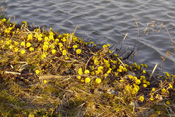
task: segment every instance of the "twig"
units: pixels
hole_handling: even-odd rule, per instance
[[[126,38],[128,34],[129,33],[126,33],[124,38],[123,39],[122,44],[119,50],[118,49],[118,53],[119,53],[123,45]]]
[[[7,71],[3,72],[7,74],[12,74],[21,75],[21,73],[17,72]]]
[[[154,72],[158,65],[157,62],[150,76],[149,81],[152,76]]]
[[[173,44],[174,52],[175,50],[175,46],[172,38],[166,26],[165,27],[165,28],[167,32],[168,33],[171,40],[172,46]]]
[[[124,67],[126,67],[124,63],[120,60],[121,59],[117,57],[117,59],[121,62]]]
[[[57,79],[69,77],[83,76],[89,76],[85,74],[86,75],[70,75],[72,76],[69,75],[65,76],[51,75],[45,75],[39,76],[39,80],[44,80],[53,79]]]

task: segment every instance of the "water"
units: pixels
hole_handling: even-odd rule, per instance
[[[6,15],[13,18],[15,15],[15,22],[19,23],[24,20],[28,22],[30,25],[34,24],[38,26],[43,26],[44,24],[47,28],[51,27],[55,30],[61,33],[68,33],[73,32],[77,24],[79,27],[76,32],[76,35],[86,40],[92,40],[99,44],[103,44],[110,43],[111,45],[122,41],[126,33],[128,33],[122,50],[124,51],[128,46],[127,52],[128,51],[135,47],[140,49],[130,62],[145,63],[149,66],[148,70],[152,70],[156,63],[160,64],[158,69],[157,67],[157,71],[161,70],[160,66],[162,61],[162,56],[166,56],[166,52],[170,51],[175,54],[170,38],[165,28],[161,28],[160,32],[153,32],[150,28],[148,35],[143,32],[147,25],[153,21],[158,21],[159,24],[164,24],[169,31],[172,37],[173,41],[175,41],[175,1],[173,0],[133,0],[119,0],[121,1],[113,0],[73,0],[33,0],[3,0],[0,4],[6,7],[5,11]],[[171,55],[163,62],[163,70],[171,73],[175,73],[175,56]],[[137,28],[136,22],[137,20],[138,26]],[[138,27],[139,29],[139,37],[138,34]]]

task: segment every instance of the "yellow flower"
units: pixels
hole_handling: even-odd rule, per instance
[[[78,46],[77,45],[73,45],[73,47],[75,50]]]
[[[2,40],[0,42],[2,44],[5,42]]]
[[[160,90],[163,92],[161,93],[165,93],[166,91],[166,89],[164,88]]]
[[[134,75],[133,80],[135,80],[136,82],[137,79],[136,75],[135,77]]]
[[[79,68],[78,70],[78,74],[81,75],[83,74],[83,72],[82,68]]]
[[[81,52],[81,49],[77,49],[76,52],[78,54],[82,53]]]
[[[116,54],[113,55],[116,57],[118,57],[118,55]]]
[[[45,53],[41,55],[41,59],[42,59],[46,58],[46,54]]]
[[[35,48],[31,47],[30,46],[29,51],[33,52],[31,51],[34,51],[34,49]]]
[[[43,45],[43,50],[46,51],[48,50],[48,45]]]
[[[167,103],[165,104],[170,105],[170,102],[168,101],[165,102]]]
[[[54,34],[51,30],[49,33],[50,36],[53,36]]]
[[[4,18],[0,21],[5,22],[6,22],[6,19]]]
[[[66,55],[67,53],[66,49],[65,51],[64,49],[62,52],[62,55]]]
[[[103,45],[103,48],[106,48],[107,46],[108,45]]]
[[[125,87],[128,92],[131,90],[131,86],[128,84],[129,85],[125,85],[127,86]]]
[[[31,43],[27,42],[26,46],[29,47],[31,46]]]
[[[113,51],[109,50],[109,54],[113,53],[111,52]]]
[[[23,40],[21,43],[21,46],[25,46],[25,42]]]
[[[17,47],[15,47],[14,50],[14,52],[18,52],[19,48]]]
[[[35,70],[35,73],[38,74],[41,72],[39,70]]]
[[[143,84],[143,88],[144,86],[146,89],[147,85],[148,84]]]
[[[144,66],[146,69],[148,67],[145,63]]]
[[[59,43],[59,39],[55,39],[56,44],[58,41]]]
[[[115,74],[116,78],[118,76],[118,72],[116,72]]]
[[[40,36],[38,36],[38,41],[42,41],[42,37]]]
[[[16,41],[14,43],[16,46],[20,43]]]
[[[85,70],[84,72],[85,74],[89,74],[91,72],[89,70]]]
[[[85,83],[88,83],[92,80],[88,77],[85,78]]]
[[[173,85],[169,83],[169,88],[173,89]]]
[[[13,45],[11,45],[10,44],[9,49],[12,49],[13,47]]]
[[[96,78],[96,80],[95,80],[97,84],[100,84],[101,83],[101,79],[100,78]]]
[[[122,69],[117,69],[118,72],[122,72]]]
[[[107,72],[108,74],[111,73],[112,69],[110,67],[109,70]]]
[[[80,81],[81,77],[81,76],[77,76],[77,77]]]
[[[151,96],[150,99],[152,101],[155,99]]]
[[[99,64],[99,62],[97,58],[94,59],[94,64],[97,65]]]
[[[145,78],[145,76],[140,76],[140,80],[144,80]]]
[[[21,54],[25,54],[26,51],[23,49],[21,50]]]
[[[153,86],[152,91],[155,91],[155,88]]]
[[[135,82],[135,83],[139,85],[141,82],[138,78]]]
[[[125,72],[127,72],[127,68],[124,67],[123,70]]]
[[[10,45],[11,41],[12,40],[7,40],[6,43],[6,45]]]
[[[49,42],[45,41],[44,44],[45,45],[49,45]]]
[[[165,72],[166,76],[169,77],[171,75],[167,72]]]
[[[50,41],[48,37],[44,37],[45,42]]]
[[[64,36],[62,40],[64,42],[66,42],[66,38]]]
[[[44,80],[43,83],[46,84],[47,82],[47,80]]]
[[[64,58],[67,60],[70,58],[68,56]]]
[[[142,73],[144,73],[145,75],[146,71],[144,69]]]
[[[132,90],[132,92],[131,92],[133,95],[136,94],[136,90]]]
[[[27,39],[28,41],[33,39],[33,35],[31,34],[29,34]]]
[[[53,43],[51,46],[51,49],[54,49],[55,47],[55,45]]]
[[[63,35],[59,34],[58,38],[61,38],[62,36]]]
[[[108,48],[110,45],[111,44],[107,44]]]
[[[95,72],[93,71],[92,70],[91,75],[95,75]]]
[[[99,66],[98,68],[98,72],[99,70],[100,72],[103,70],[103,66]]]
[[[144,100],[144,96],[140,96],[139,99],[142,103]]]
[[[56,52],[56,50],[54,49],[52,49],[52,54],[55,54]]]
[[[150,85],[150,82],[148,81],[145,82],[147,83],[145,84]]]
[[[62,49],[63,45],[60,41],[59,46],[60,49],[61,47]]]

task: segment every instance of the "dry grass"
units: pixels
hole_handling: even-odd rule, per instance
[[[125,63],[122,58],[113,53],[109,50],[110,44],[105,45],[101,48],[97,48],[93,42],[85,42],[80,38],[74,36],[75,32],[68,34],[60,34],[51,29],[48,31],[37,28],[33,28],[28,26],[25,20],[21,26],[17,25],[4,18],[0,20],[0,85],[0,115],[5,116],[59,116],[94,117],[139,116],[169,116],[174,114],[175,109],[174,104],[175,100],[175,85],[174,81],[175,75],[170,75],[167,71],[164,76],[156,75],[151,75],[143,69],[148,66],[145,64],[137,65],[137,63],[131,64]]]

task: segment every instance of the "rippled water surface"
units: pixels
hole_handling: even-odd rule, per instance
[[[111,0],[4,0],[4,2],[0,2],[1,6],[5,6],[6,7],[5,11],[7,15],[11,17],[15,16],[15,21],[19,23],[25,19],[30,25],[34,24],[40,26],[52,27],[55,30],[61,33],[72,32],[78,24],[79,27],[76,34],[82,38],[86,40],[92,40],[99,44],[111,43],[111,45],[122,41],[126,33],[128,33],[123,47],[123,51],[128,47],[127,51],[131,50],[135,46],[137,49],[139,46],[139,50],[132,60],[132,62],[142,63],[146,63],[149,67],[148,69],[151,71],[156,63],[159,63],[159,67],[162,61],[161,57],[166,55],[166,51],[171,51],[174,55],[173,47],[169,35],[164,27],[166,26],[170,33],[172,37],[173,41],[175,41],[175,0]],[[171,73],[175,73],[175,56],[169,56],[163,64],[163,70]],[[151,21],[158,21],[156,27],[158,31],[161,25],[162,27],[160,32],[154,32],[150,29],[147,35],[143,32],[146,27],[150,23],[156,23]],[[139,30],[139,37],[138,34],[138,28]],[[160,66],[157,70],[160,70]]]

